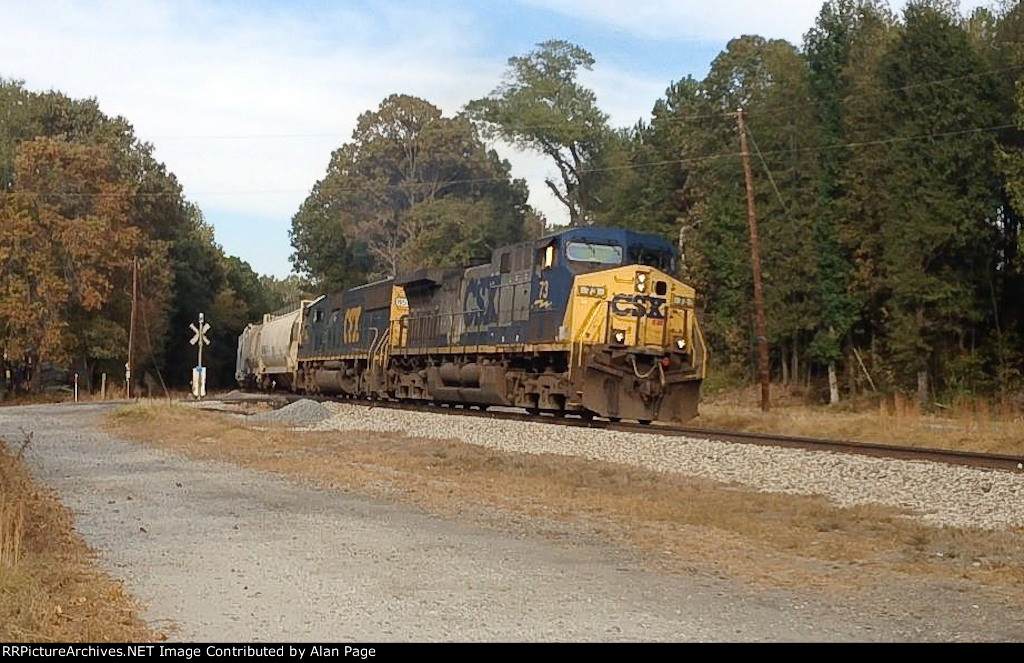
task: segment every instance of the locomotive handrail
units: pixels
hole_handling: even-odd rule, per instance
[[[370,327],[368,328],[374,332],[374,338],[368,346],[368,368],[372,371],[376,354],[378,347],[378,341],[383,338],[378,328],[376,327]]]
[[[699,338],[701,353],[700,370],[702,379],[706,378],[706,371],[708,351],[702,331],[695,310],[693,313],[693,325]]]
[[[579,332],[576,339],[573,339],[570,345],[570,350],[571,354],[570,361],[570,376],[571,374],[571,368],[575,364],[582,367],[582,362],[584,339],[593,326],[595,320],[600,317],[594,314],[604,303],[602,300],[596,300],[589,311]],[[577,342],[579,346],[579,352],[576,351]]]

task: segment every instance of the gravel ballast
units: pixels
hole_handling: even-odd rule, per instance
[[[397,432],[412,436],[454,440],[509,452],[564,455],[638,466],[661,472],[675,472],[723,482],[733,482],[762,491],[823,496],[838,505],[879,504],[907,510],[932,525],[989,529],[1024,526],[1024,474],[968,468],[929,462],[892,460],[842,454],[729,443],[690,438],[629,433],[447,414],[438,414],[328,403],[333,415],[311,427],[316,430]]]
[[[300,423],[311,423],[320,422],[332,416],[332,411],[320,403],[307,399],[302,399],[287,405],[279,409],[253,415],[249,419],[257,421],[266,421]]]

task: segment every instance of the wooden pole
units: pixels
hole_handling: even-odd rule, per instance
[[[127,398],[131,399],[131,372],[133,365],[133,346],[135,329],[136,313],[137,289],[137,257],[133,257],[132,266],[132,294],[128,352],[128,359],[126,365],[126,384]]]
[[[745,123],[745,111],[739,108],[735,114],[737,118],[746,186],[746,192],[753,278],[755,317],[755,324],[758,344],[759,370],[761,386],[761,410],[766,413],[770,408],[770,379],[763,294],[761,279],[761,270],[758,233],[755,209],[755,197]]]

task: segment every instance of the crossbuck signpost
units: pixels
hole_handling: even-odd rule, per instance
[[[192,392],[195,397],[201,400],[205,395],[205,391],[206,373],[202,363],[203,346],[211,344],[206,334],[210,329],[210,325],[204,322],[204,314],[199,312],[198,321],[198,327],[193,323],[189,325],[190,329],[195,333],[189,341],[191,345],[198,345],[198,362],[192,373]]]

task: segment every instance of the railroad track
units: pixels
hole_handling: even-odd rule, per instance
[[[728,431],[686,426],[616,422],[599,419],[585,419],[574,416],[533,415],[512,409],[482,409],[434,404],[397,401],[346,399],[294,394],[212,399],[224,402],[266,402],[284,404],[304,399],[322,402],[337,402],[361,406],[457,415],[624,432],[649,434],[670,437],[687,437],[747,444],[870,456],[891,459],[924,461],[1013,472],[1024,472],[1024,456],[889,445],[878,443],[823,439],[752,432]]]

